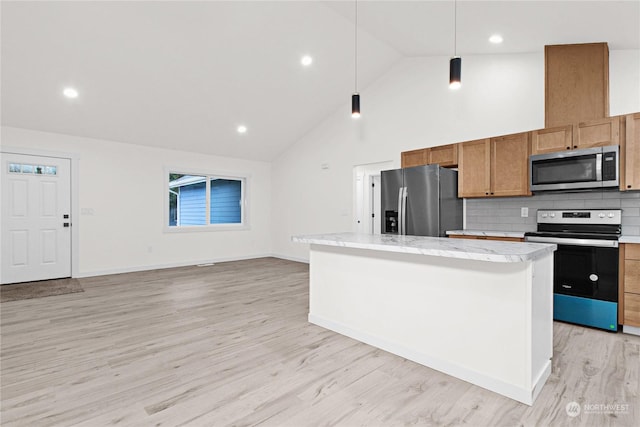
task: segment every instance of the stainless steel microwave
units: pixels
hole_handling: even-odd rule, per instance
[[[619,186],[619,145],[544,154],[530,156],[530,188],[532,192],[539,191],[585,189],[593,189]]]

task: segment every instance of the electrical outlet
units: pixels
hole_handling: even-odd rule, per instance
[[[521,207],[521,217],[525,218],[529,216],[529,211],[528,207]]]

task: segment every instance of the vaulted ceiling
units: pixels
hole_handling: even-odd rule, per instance
[[[350,94],[354,91],[354,1],[229,1],[55,2],[1,1],[1,109],[3,125],[240,158],[269,161],[340,107],[349,115]],[[457,1],[457,53],[464,55],[542,52],[546,44],[608,41],[610,50],[640,49],[640,1]],[[454,28],[454,1],[370,1],[358,0],[358,87],[360,91],[384,74],[403,57],[442,56],[445,61],[453,52]],[[77,99],[66,99],[61,92],[69,85],[79,91]],[[499,32],[505,40],[498,46],[488,42],[489,35]],[[312,55],[313,63],[305,68],[299,63],[302,55]],[[239,124],[248,127],[245,135],[237,132]]]

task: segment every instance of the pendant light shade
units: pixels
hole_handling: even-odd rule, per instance
[[[456,89],[460,88],[461,84],[461,57],[454,57],[450,59],[450,89]]]
[[[358,41],[357,37],[358,11],[358,7],[357,0],[354,1],[355,11],[354,36],[354,73],[355,87],[354,92],[352,96],[352,118],[360,118],[360,96],[358,92],[357,77],[358,71],[357,67],[358,63]]]
[[[461,57],[457,56],[457,2],[458,1],[454,0],[454,56],[450,60],[450,75],[449,84],[451,89],[459,89],[461,86]]]
[[[352,95],[352,118],[356,118],[360,117],[360,96],[357,92]]]

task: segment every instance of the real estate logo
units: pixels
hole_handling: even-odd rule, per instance
[[[567,404],[565,410],[566,408],[567,415],[571,417],[575,417],[579,415],[581,411],[581,407],[580,406],[577,402],[573,401]]]

